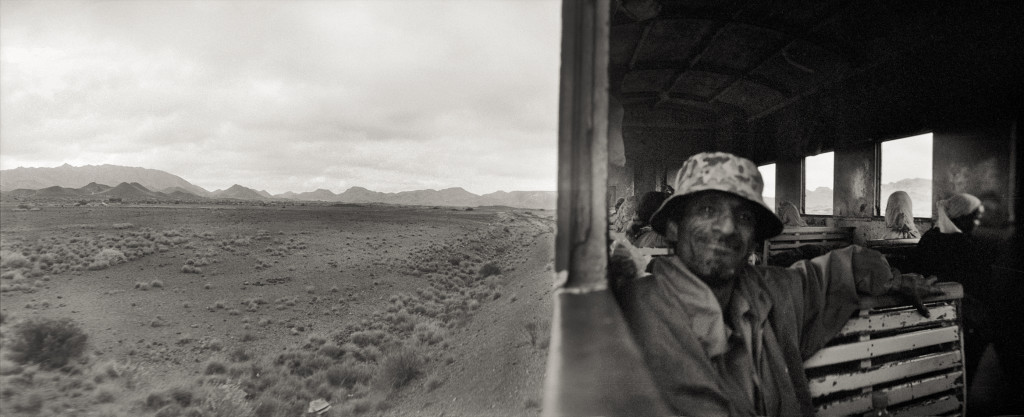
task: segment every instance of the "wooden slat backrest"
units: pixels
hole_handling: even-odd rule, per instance
[[[792,249],[800,246],[812,244],[835,248],[849,246],[853,241],[854,227],[790,227],[784,229],[780,235],[767,239],[763,245],[761,264],[767,265],[770,256],[783,250]]]
[[[894,415],[963,415],[965,394],[962,331],[958,305],[963,293],[959,283],[941,283],[945,295],[925,299],[931,317],[924,318],[914,308],[891,296],[863,298],[860,309],[830,344],[804,362],[814,403],[820,416],[834,416],[866,413],[873,409],[872,397],[882,395],[887,401],[889,411]]]

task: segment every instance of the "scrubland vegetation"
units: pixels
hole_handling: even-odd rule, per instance
[[[102,230],[85,227],[66,234],[19,240],[4,239],[0,256],[0,290],[8,296],[29,297],[58,285],[56,278],[129,267],[134,261],[171,252],[181,255],[170,257],[182,280],[152,279],[140,273],[123,287],[140,295],[162,290],[180,294],[220,290],[219,272],[207,274],[224,261],[248,260],[249,271],[276,276],[246,279],[244,285],[279,285],[294,289],[292,293],[270,298],[227,290],[211,302],[198,304],[189,297],[176,304],[178,311],[209,315],[207,321],[231,321],[244,333],[230,337],[192,336],[204,328],[197,323],[185,329],[177,316],[150,316],[139,323],[147,328],[178,330],[171,344],[150,343],[145,351],[130,350],[127,356],[108,358],[90,348],[90,337],[74,318],[35,318],[42,302],[26,303],[24,311],[5,313],[0,319],[0,382],[0,415],[62,415],[81,411],[106,415],[203,416],[302,416],[311,400],[323,399],[333,405],[327,416],[388,414],[406,390],[433,392],[447,384],[445,369],[454,363],[452,332],[464,327],[487,303],[516,303],[515,292],[502,299],[508,273],[516,269],[526,242],[552,230],[527,221],[509,229],[516,217],[498,216],[496,220],[455,238],[412,248],[395,246],[400,236],[377,237],[344,245],[362,244],[379,255],[378,268],[362,278],[386,293],[382,270],[420,282],[414,291],[391,291],[366,312],[351,316],[348,306],[364,297],[349,284],[317,285],[299,283],[308,269],[294,267],[310,256],[310,244],[302,236],[264,231],[220,233],[183,226],[160,231],[130,223],[114,223]],[[522,343],[542,352],[547,346],[547,322],[532,320],[518,328]],[[295,312],[328,317],[336,325],[312,327],[279,315]],[[339,255],[325,264],[330,269],[342,269],[351,255]],[[178,372],[166,373],[152,358],[175,364]],[[521,399],[528,411],[537,407],[536,398]],[[193,364],[183,363],[174,352],[196,358]],[[121,297],[121,289],[103,293]]]

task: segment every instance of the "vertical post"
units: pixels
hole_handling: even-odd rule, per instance
[[[607,73],[610,27],[611,0],[563,0],[563,21],[559,121],[558,222],[556,241],[556,267],[557,279],[542,412],[546,416],[579,415],[625,416],[670,414],[664,405],[607,283],[608,244],[606,191],[608,170],[608,88]]]
[[[567,287],[599,287],[605,284],[607,224],[607,205],[605,197],[607,185],[607,170],[608,88],[607,73],[610,0],[564,1],[563,6],[563,27],[559,116],[558,231],[556,239],[556,269],[560,285]]]

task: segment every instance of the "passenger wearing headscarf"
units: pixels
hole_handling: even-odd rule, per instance
[[[652,229],[650,222],[651,217],[654,213],[668,197],[670,194],[662,192],[647,192],[642,196],[631,227],[626,235],[637,248],[650,247],[667,247],[666,243],[661,235]]]
[[[806,227],[807,223],[801,217],[798,208],[792,203],[788,201],[784,201],[780,203],[779,214],[780,219],[785,227]]]
[[[962,301],[965,336],[965,349],[968,383],[972,382],[978,363],[985,348],[991,339],[989,306],[991,302],[991,265],[997,259],[999,251],[975,238],[972,234],[984,212],[984,207],[978,198],[969,194],[957,194],[947,199],[936,202],[937,216],[936,225],[922,236],[916,249],[917,271],[927,276],[934,275],[941,281],[958,282],[963,286],[964,296]]]
[[[885,215],[885,222],[888,230],[883,239],[909,239],[920,238],[921,234],[913,222],[912,202],[909,194],[903,191],[896,191],[890,195],[887,201]]]

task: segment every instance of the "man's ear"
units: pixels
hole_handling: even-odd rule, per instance
[[[678,223],[674,220],[670,219],[666,221],[665,235],[664,237],[666,241],[671,242],[678,242],[679,227]]]

